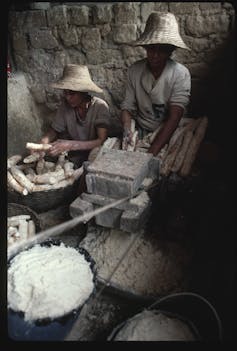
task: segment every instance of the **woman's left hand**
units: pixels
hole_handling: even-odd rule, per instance
[[[72,140],[67,140],[57,139],[55,142],[51,143],[52,146],[49,151],[48,154],[52,156],[56,156],[62,153],[63,152],[67,152],[73,149],[73,145],[74,141]]]

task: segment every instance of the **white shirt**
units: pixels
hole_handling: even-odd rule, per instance
[[[147,64],[147,59],[146,58],[136,62],[128,68],[128,76],[126,88],[125,98],[121,105],[121,109],[129,111],[142,129],[149,131],[154,131],[166,116],[168,105],[172,104],[180,106],[184,109],[184,113],[189,102],[191,86],[191,78],[189,70],[183,65],[171,59],[168,60],[162,73],[158,79],[155,79]]]

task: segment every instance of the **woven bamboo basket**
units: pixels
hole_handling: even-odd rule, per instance
[[[30,193],[25,196],[9,188],[8,189],[8,202],[18,203],[28,207],[32,209],[37,212],[44,212],[54,208],[68,204],[72,202],[78,195],[77,190],[79,183],[79,178],[71,185],[62,188],[49,190],[50,191],[42,191]]]

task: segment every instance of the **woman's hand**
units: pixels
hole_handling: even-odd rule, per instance
[[[48,154],[52,156],[56,156],[62,153],[63,152],[67,152],[73,150],[74,145],[74,141],[72,140],[67,140],[57,139],[55,142],[51,143],[52,146],[49,151]]]
[[[128,128],[124,128],[123,136],[122,147],[123,150],[127,150],[128,148],[128,146],[134,146],[133,135],[134,133]]]

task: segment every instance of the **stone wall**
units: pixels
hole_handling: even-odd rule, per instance
[[[103,3],[95,2],[67,2],[63,3],[47,2],[35,2],[30,4],[25,3],[24,7],[13,6],[9,12],[9,52],[13,73],[20,71],[25,75],[28,87],[43,119],[43,128],[48,125],[50,116],[55,113],[59,99],[59,91],[50,88],[49,84],[61,77],[64,65],[68,63],[87,64],[94,80],[104,91],[104,97],[110,105],[113,116],[118,116],[121,102],[123,98],[127,67],[137,60],[146,56],[143,48],[130,46],[129,43],[135,40],[142,32],[147,18],[152,11],[168,11],[173,12],[179,21],[181,34],[186,44],[190,47],[191,51],[177,49],[173,57],[190,69],[192,77],[192,99],[190,107],[190,115],[211,114],[212,108],[216,99],[215,86],[221,82],[221,90],[225,92],[228,85],[222,73],[225,65],[230,77],[234,61],[231,41],[235,20],[235,12],[233,6],[226,2],[132,2],[107,2]],[[225,54],[227,49],[230,55],[227,63]]]

